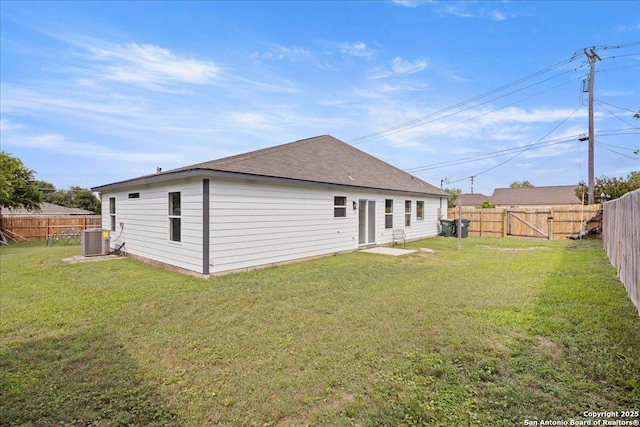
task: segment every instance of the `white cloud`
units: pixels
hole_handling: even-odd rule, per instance
[[[2,132],[6,132],[16,130],[22,129],[22,125],[13,122],[5,118],[0,118],[0,133]]]
[[[390,145],[403,147],[414,150],[422,150],[426,147],[434,146],[439,147],[446,141],[447,150],[457,150],[461,153],[477,151],[477,147],[469,145],[468,141],[504,141],[509,147],[517,143],[523,145],[532,144],[544,136],[545,141],[556,140],[562,141],[579,135],[583,128],[579,126],[574,126],[569,122],[564,123],[561,127],[545,137],[545,133],[553,129],[554,124],[558,124],[572,114],[573,110],[563,109],[546,109],[528,110],[513,108],[494,111],[488,109],[453,112],[438,116],[431,111],[389,103],[387,107],[371,108],[367,110],[371,122],[376,124],[378,128],[392,127],[394,124],[415,121],[403,131],[387,135],[386,139]],[[586,113],[581,111],[572,115],[572,120],[584,120]],[[555,155],[560,149],[550,149],[538,152],[546,155]]]
[[[395,5],[407,8],[414,8],[421,4],[419,3],[424,3],[427,1],[415,0],[392,0]]]
[[[369,79],[382,79],[394,76],[405,76],[421,72],[429,67],[429,62],[425,59],[408,60],[400,57],[394,57],[388,67],[375,67],[369,71],[370,76]]]
[[[338,46],[340,51],[345,54],[351,56],[367,58],[370,58],[375,55],[376,51],[370,48],[364,43],[352,43],[346,42],[342,43]]]
[[[46,111],[63,112],[67,115],[81,112],[85,113],[89,112],[98,114],[125,115],[131,115],[144,109],[144,99],[133,96],[123,96],[116,93],[108,94],[89,93],[83,90],[79,91],[66,90],[44,86],[36,87],[27,87],[5,83],[3,87],[3,97],[2,108],[3,112],[30,111]]]
[[[608,90],[604,89],[606,90],[598,90],[598,94],[603,96],[614,97],[625,96],[629,96],[633,95],[634,92],[630,90]]]
[[[445,6],[440,9],[444,14],[455,16],[461,18],[488,18],[494,21],[504,21],[514,16],[510,14],[498,9],[493,9],[488,11],[484,10],[484,5],[481,3],[477,4],[476,2],[441,2]]]
[[[444,11],[448,14],[459,17],[464,18],[472,18],[476,16],[472,13],[464,9],[459,5],[457,4],[447,3],[444,9]]]
[[[455,147],[447,151],[451,154],[458,155],[463,155],[473,153],[477,153],[482,151],[478,149],[473,147]]]
[[[176,156],[175,153],[159,153],[155,152],[139,153],[127,151],[117,151],[98,144],[74,141],[62,135],[56,134],[43,134],[31,136],[26,136],[18,134],[14,134],[6,137],[4,142],[8,145],[17,147],[32,148],[36,148],[41,150],[77,156],[132,162],[166,162],[175,161]]]
[[[397,57],[392,60],[391,68],[395,74],[404,75],[408,75],[417,73],[422,71],[428,67],[428,62],[424,59],[419,59],[412,61],[406,60],[402,58]]]
[[[616,31],[621,32],[640,32],[640,23],[636,24],[628,25],[622,25],[615,27]]]
[[[210,84],[220,78],[222,71],[218,66],[211,62],[177,56],[169,50],[155,45],[140,45],[136,43],[129,43],[124,45],[110,44],[105,44],[101,47],[95,46],[87,46],[90,53],[90,58],[94,61],[93,68],[101,74],[103,78],[121,82],[139,84],[157,88],[169,84],[179,83],[192,84]]]
[[[263,58],[271,60],[280,60],[278,61],[286,60],[294,62],[302,59],[306,59],[311,56],[311,52],[307,49],[295,46],[293,47],[288,47],[280,45],[274,45],[271,50],[262,54]]]
[[[286,80],[281,80],[276,83],[269,83],[240,77],[236,76],[235,82],[240,83],[243,87],[243,89],[250,87],[254,90],[258,90],[263,92],[267,92],[287,94],[297,94],[302,92],[293,82]],[[234,82],[227,85],[229,86],[233,86]]]
[[[497,21],[503,21],[507,19],[507,17],[504,12],[497,10],[493,10],[489,12],[488,15],[492,20]]]

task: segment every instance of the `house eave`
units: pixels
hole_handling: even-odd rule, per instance
[[[401,194],[448,198],[453,197],[445,192],[438,193],[434,192],[376,187],[352,184],[335,183],[304,180],[281,177],[234,172],[200,168],[195,168],[173,172],[171,171],[117,182],[100,186],[92,187],[90,191],[101,192],[119,190],[128,188],[154,184],[172,180],[196,177],[239,179],[249,181],[299,185],[319,187],[335,187],[342,188],[363,189]]]

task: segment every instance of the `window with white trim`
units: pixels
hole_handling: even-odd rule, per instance
[[[115,197],[111,197],[110,199],[109,197],[109,206],[110,226],[110,230],[115,232],[116,228],[116,199]]]
[[[170,241],[181,242],[181,192],[169,192],[169,210],[168,214],[169,220],[169,237]]]
[[[406,227],[411,226],[411,204],[412,204],[410,200],[406,200],[405,203],[405,225]]]
[[[419,220],[424,220],[424,201],[417,201],[416,204],[416,210],[417,208],[416,215],[416,219]]]
[[[393,200],[391,199],[385,199],[385,229],[389,229],[393,228]]]
[[[342,196],[335,196],[334,199],[334,217],[346,217],[347,208],[346,207],[346,197]]]

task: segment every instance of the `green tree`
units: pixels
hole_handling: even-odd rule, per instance
[[[485,200],[482,204],[477,206],[477,208],[484,209],[491,209],[496,207],[496,205],[492,204],[489,200]]]
[[[606,201],[616,199],[629,192],[640,188],[640,171],[633,171],[628,174],[627,179],[621,178],[611,178],[604,176],[594,179],[594,193],[596,201]],[[588,203],[586,197],[582,196],[587,194],[588,186],[584,181],[581,181],[576,188],[575,192],[578,198],[583,199],[585,204]]]
[[[0,152],[0,207],[13,208],[24,208],[28,210],[39,210],[43,199],[43,193],[39,190],[37,181],[34,178],[34,171],[27,169],[20,159],[14,157],[4,152]]]
[[[89,189],[77,186],[73,186],[68,190],[63,190],[47,191],[45,194],[45,201],[62,206],[89,210],[97,214],[101,214],[101,202]]]
[[[510,186],[510,188],[530,188],[535,187],[532,183],[527,180],[523,180],[525,181],[517,181],[513,182]]]
[[[453,188],[449,189],[450,188],[445,188],[444,191],[445,191],[452,195],[452,197],[447,200],[448,206],[448,208],[452,208],[455,207],[455,201],[458,196],[462,193],[462,190],[457,188]]]
[[[640,189],[640,171],[632,171],[628,176],[628,182],[632,188],[632,190],[639,189]]]
[[[44,201],[50,203],[62,206],[89,210],[97,214],[101,214],[101,202],[89,189],[78,186],[73,186],[68,190],[59,190],[51,183],[44,181],[37,181],[39,189],[44,193]]]

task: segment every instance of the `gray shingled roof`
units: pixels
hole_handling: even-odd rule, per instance
[[[459,194],[455,202],[455,206],[478,206],[482,204],[486,200],[490,200],[492,197],[479,193],[475,193],[471,194]]]
[[[13,209],[5,208],[1,211],[3,216],[16,216],[39,215],[94,215],[94,212],[88,210],[77,208],[67,207],[55,204],[44,202],[40,207],[40,211],[29,211],[23,208],[15,208]]]
[[[495,205],[519,204],[536,205],[534,204],[549,205],[576,204],[581,204],[581,200],[576,196],[575,191],[577,185],[566,185],[562,186],[550,186],[536,187],[514,188],[501,188],[495,189],[490,201]]]
[[[132,184],[141,179],[157,181],[169,178],[173,175],[188,172],[203,172],[212,171],[309,182],[388,190],[450,197],[448,193],[343,142],[329,135],[324,135],[264,149],[166,171],[154,175],[93,188],[99,191],[114,185],[128,183]]]

